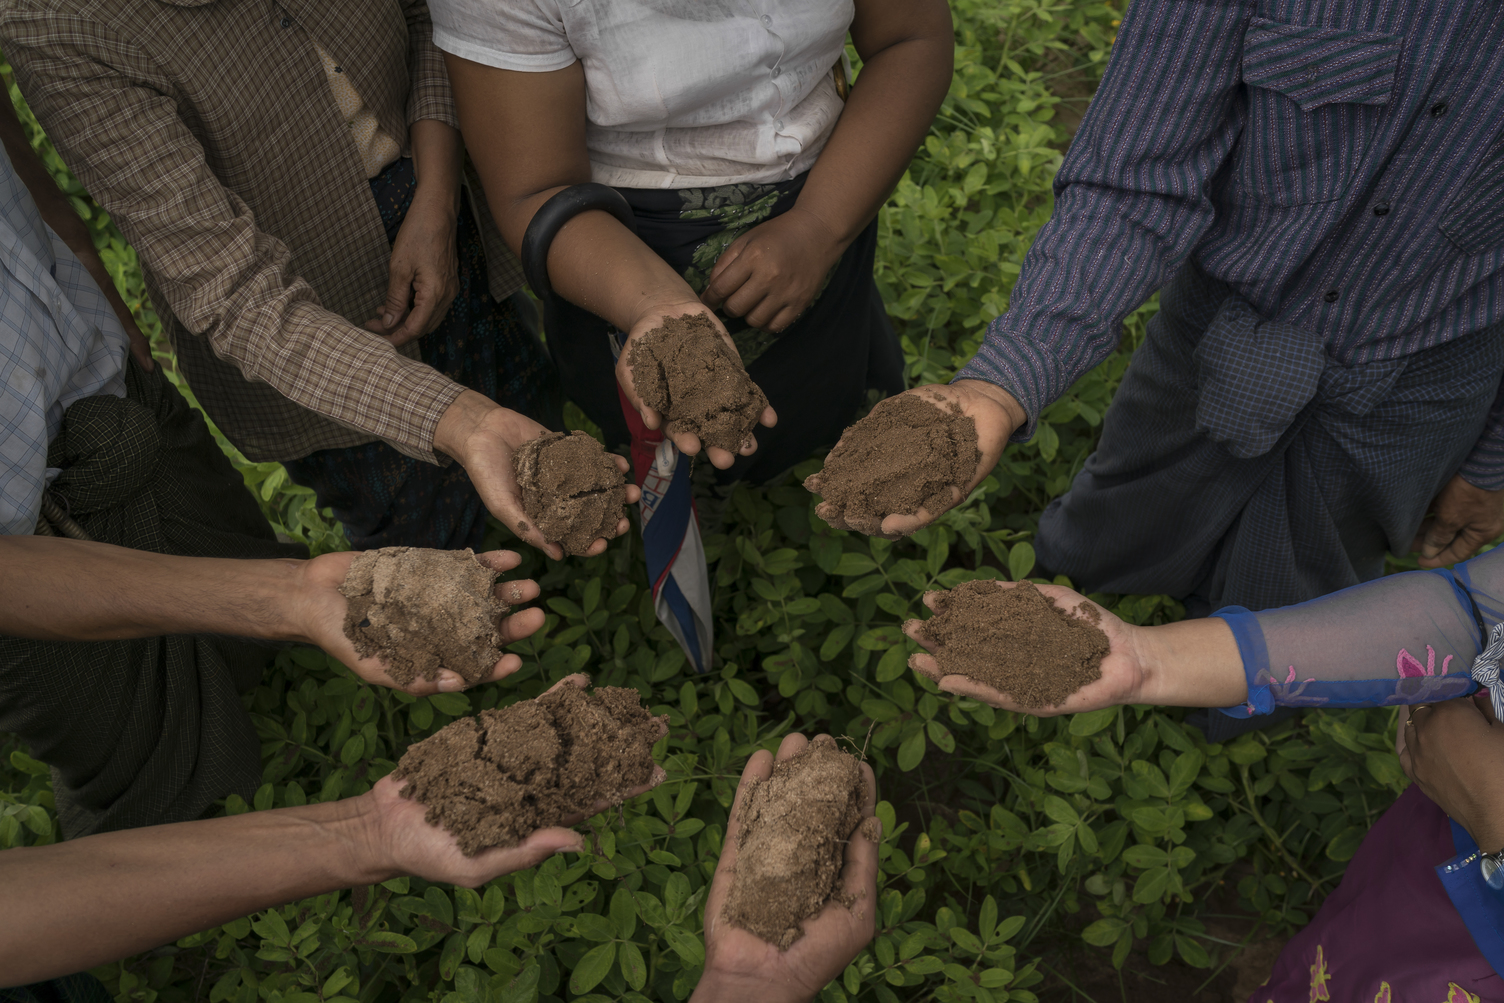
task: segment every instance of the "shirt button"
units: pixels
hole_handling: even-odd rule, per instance
[[[761,23],[765,26],[771,25],[772,19],[770,15],[765,14],[760,17]]]
[[[279,25],[284,29],[290,28],[292,25],[292,19],[284,15],[280,20]]]
[[[777,80],[781,75],[781,69],[774,69],[772,73],[772,79]]]
[[[1439,101],[1431,106],[1429,110],[1432,117],[1437,118],[1441,117],[1446,114],[1448,107],[1445,101]]]
[[[1340,297],[1340,292],[1336,289],[1331,289],[1325,293],[1324,298],[1327,303],[1336,303]]]
[[[784,127],[784,120],[780,119],[775,122],[775,128],[781,131]]]
[[[1374,215],[1380,217],[1385,216],[1390,210],[1390,204],[1386,201],[1382,201],[1375,204],[1372,210]]]

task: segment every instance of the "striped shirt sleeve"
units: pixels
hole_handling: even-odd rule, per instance
[[[1123,321],[1181,264],[1213,220],[1214,211],[1206,189],[1235,144],[1243,122],[1240,67],[1243,34],[1251,12],[1248,5],[1225,0],[1136,0],[1125,15],[1106,74],[1054,183],[1056,208],[1026,257],[1007,312],[990,325],[981,348],[956,379],[985,379],[1016,397],[1030,418],[1013,440],[1025,441],[1034,434],[1039,413],[1116,348]]]

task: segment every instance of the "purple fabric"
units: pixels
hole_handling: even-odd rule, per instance
[[[1339,887],[1325,901],[1312,922],[1287,943],[1269,980],[1249,997],[1248,1003],[1314,1003],[1327,1000],[1360,1003],[1493,1003],[1504,1000],[1504,983],[1479,951],[1433,868],[1456,855],[1448,816],[1413,784],[1375,824],[1351,861]]]

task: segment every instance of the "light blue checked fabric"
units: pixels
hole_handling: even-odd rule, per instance
[[[0,534],[28,535],[35,531],[43,492],[57,472],[46,467],[48,444],[61,428],[64,410],[76,400],[103,394],[125,397],[124,372],[129,338],[96,283],[60,238],[43,221],[36,205],[5,154],[0,150],[0,307]]]
[[[1133,0],[1117,35],[1108,69],[1055,180],[1056,208],[1026,257],[1006,315],[993,322],[979,351],[957,378],[985,379],[1014,393],[1031,419],[1016,438],[1032,436],[1036,415],[1115,348],[1125,316],[1189,262],[1236,295],[1245,316],[1221,318],[1225,344],[1207,351],[1211,379],[1237,376],[1231,355],[1242,354],[1261,379],[1234,384],[1200,416],[1204,426],[1243,456],[1268,448],[1328,363],[1348,367],[1394,362],[1504,322],[1504,4],[1387,0]],[[1500,399],[1461,465],[1461,473],[1482,488],[1504,488],[1504,401]],[[1291,370],[1289,385],[1273,393],[1277,415],[1259,410],[1283,370]]]

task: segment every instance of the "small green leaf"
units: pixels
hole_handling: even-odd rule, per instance
[[[632,989],[640,990],[645,986],[647,975],[647,970],[645,962],[640,950],[636,944],[629,941],[624,941],[619,945],[618,954],[618,961],[623,978]]]
[[[1011,578],[1015,581],[1020,581],[1026,579],[1035,566],[1036,556],[1033,546],[1025,541],[1011,548],[1008,560],[1009,571]]]
[[[576,965],[569,981],[570,991],[577,995],[588,992],[601,982],[610,970],[616,959],[616,943],[603,943],[589,950]]]
[[[1069,733],[1074,736],[1089,736],[1097,733],[1110,725],[1116,718],[1119,711],[1117,707],[1109,707],[1093,711],[1076,714],[1072,716],[1069,727]]]
[[[415,942],[409,937],[389,931],[372,931],[354,941],[354,945],[386,953],[403,954],[410,954],[417,950]]]
[[[924,757],[926,742],[923,730],[916,729],[911,736],[902,743],[897,754],[897,764],[902,771],[907,772],[911,771],[917,767]]]

